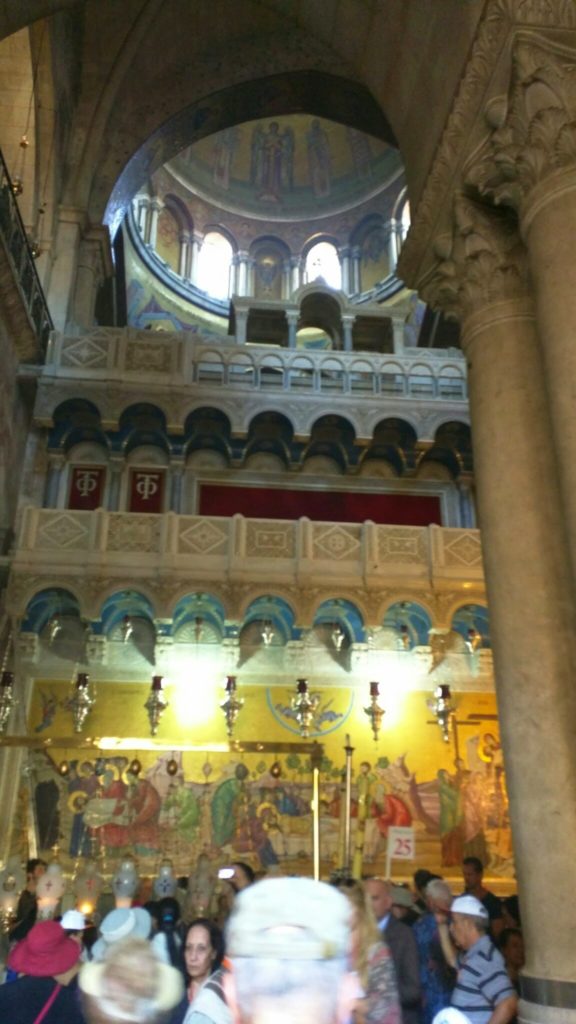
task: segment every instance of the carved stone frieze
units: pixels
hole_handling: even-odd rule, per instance
[[[378,558],[379,562],[387,565],[394,564],[420,564],[426,562],[426,531],[418,527],[392,528],[385,526],[377,526]]]
[[[437,147],[435,158],[419,201],[412,213],[412,225],[402,249],[398,265],[398,276],[409,286],[420,287],[422,261],[433,237],[437,235],[444,220],[447,197],[454,188],[459,188],[463,179],[463,168],[468,158],[470,140],[474,126],[490,99],[489,94],[498,64],[503,60],[509,60],[510,37],[524,27],[576,29],[576,6],[572,0],[488,0],[444,131]]]
[[[454,226],[452,236],[444,235],[436,241],[436,251],[439,262],[435,274],[429,278],[422,291],[427,302],[452,316],[464,319],[471,313],[493,303],[527,296],[529,282],[526,252],[520,237],[514,213],[503,209],[495,209],[460,195],[454,203]]]
[[[144,514],[139,516],[133,514],[127,517],[123,514],[110,513],[109,520],[107,543],[107,551],[116,552],[138,551],[157,554],[160,550],[161,525],[158,517]]]
[[[105,369],[108,362],[108,346],[102,342],[89,336],[67,337],[62,339],[61,358],[61,366],[85,369]]]
[[[296,532],[293,523],[277,523],[246,520],[246,553],[247,557],[268,558],[293,558],[295,554]]]
[[[312,527],[313,535],[313,558],[322,560],[331,559],[338,561],[350,560],[359,556],[361,545],[361,526],[334,524],[327,525],[314,523]]]
[[[125,369],[132,372],[159,373],[169,373],[171,369],[171,362],[172,354],[169,344],[165,342],[149,342],[145,344],[140,341],[129,341],[126,348],[125,359]]]
[[[495,7],[500,9],[510,22],[520,25],[530,25],[568,28],[576,27],[576,8],[572,0],[497,0]]]

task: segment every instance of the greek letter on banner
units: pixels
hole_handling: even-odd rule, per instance
[[[102,503],[106,471],[104,467],[86,466],[75,466],[71,473],[68,507],[77,510],[91,510],[100,507]]]
[[[161,513],[163,509],[165,474],[163,470],[139,470],[133,469],[131,473],[130,486],[130,500],[129,511],[138,512]]]

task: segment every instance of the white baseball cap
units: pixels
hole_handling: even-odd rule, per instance
[[[488,920],[489,916],[488,912],[482,903],[476,897],[467,894],[454,898],[450,909],[452,913],[457,913],[482,918]]]
[[[461,1011],[455,1008],[449,1007],[438,1012],[433,1019],[432,1024],[471,1024],[470,1018]]]
[[[87,926],[85,916],[79,910],[71,909],[64,913],[59,923],[64,930],[77,931],[84,930]]]

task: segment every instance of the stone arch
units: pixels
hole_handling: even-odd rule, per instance
[[[135,109],[131,121],[134,125],[129,156],[124,156],[124,168],[118,178],[116,150],[119,146],[126,154],[126,139],[119,136],[117,127],[110,131],[110,152],[103,156],[98,169],[99,187],[94,187],[89,204],[91,215],[96,221],[105,220],[114,235],[130,201],[141,185],[144,177],[150,175],[186,145],[238,123],[264,117],[303,112],[331,119],[369,133],[396,147],[396,139],[386,116],[366,86],[347,78],[344,74],[334,75],[323,70],[302,70],[302,48],[291,57],[299,68],[273,75],[259,75],[257,69],[264,56],[261,52],[252,54],[255,74],[252,79],[213,91],[192,103],[186,102],[192,90],[190,85],[183,84],[184,93],[175,88],[168,100],[174,107],[158,129],[153,112],[146,108],[138,118]],[[88,146],[86,166],[95,155]],[[291,60],[290,47],[285,46],[285,58]]]
[[[464,422],[455,420],[443,423],[437,428],[433,444],[423,455],[418,465],[419,470],[429,462],[436,462],[446,467],[454,480],[464,471],[472,471],[473,465],[471,435],[470,426]]]

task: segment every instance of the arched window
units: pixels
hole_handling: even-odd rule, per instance
[[[230,291],[230,275],[233,253],[232,246],[225,236],[218,232],[212,231],[206,234],[199,254],[198,277],[198,287],[215,299],[225,299],[229,297]]]
[[[310,283],[320,278],[330,287],[336,290],[341,290],[341,267],[336,247],[329,242],[323,241],[311,247],[307,254],[305,266],[305,283]]]

